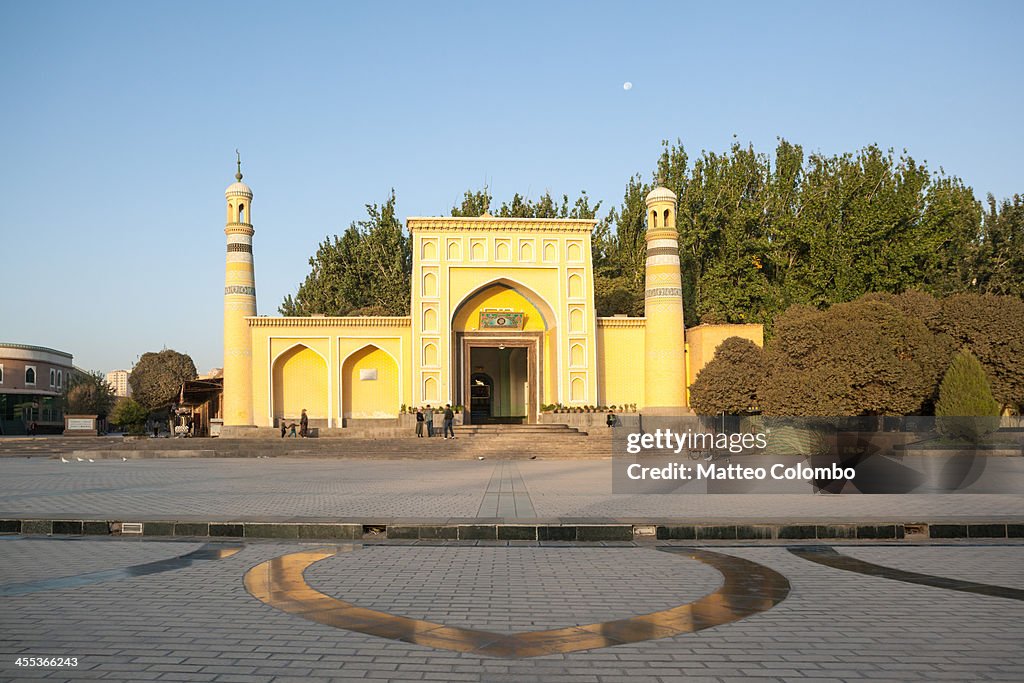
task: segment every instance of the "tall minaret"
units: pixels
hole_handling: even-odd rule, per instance
[[[238,155],[236,181],[226,189],[227,217],[225,232],[227,239],[226,268],[224,296],[224,359],[223,414],[225,426],[250,426],[254,425],[252,403],[252,339],[246,316],[255,316],[257,311],[252,246],[251,202],[253,197],[251,189],[243,182]]]
[[[645,290],[645,413],[679,414],[687,411],[685,399],[685,383],[684,328],[680,264],[678,252],[678,235],[676,229],[676,195],[668,189],[659,185],[646,196],[647,216]]]

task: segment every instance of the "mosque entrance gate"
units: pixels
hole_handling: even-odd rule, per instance
[[[456,333],[455,357],[453,365],[457,370],[455,402],[464,406],[464,419],[466,423],[536,423],[541,403],[540,398],[541,379],[540,372],[543,344],[543,332],[506,332],[473,331]],[[483,375],[492,381],[489,386]],[[474,409],[474,390],[477,396]]]

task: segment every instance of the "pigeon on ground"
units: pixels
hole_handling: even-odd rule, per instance
[[[62,455],[60,459],[62,463],[67,463],[71,461],[65,459]]]
[[[531,455],[529,459],[534,460],[538,457],[535,455],[532,456]]]
[[[79,462],[83,462],[84,460],[84,459],[78,456],[76,456],[76,460]]]
[[[484,456],[478,456],[477,459],[479,460],[483,460],[485,459]]]
[[[88,461],[88,462],[92,463],[95,462],[93,458],[89,458]]]
[[[126,462],[127,460],[127,458],[123,456],[122,456],[121,460],[122,462]]]

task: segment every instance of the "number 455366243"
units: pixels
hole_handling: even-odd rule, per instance
[[[45,668],[53,668],[74,667],[78,666],[78,657],[20,657],[16,659],[16,665],[20,667]]]

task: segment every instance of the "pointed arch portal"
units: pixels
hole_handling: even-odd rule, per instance
[[[522,284],[506,278],[500,278],[483,285],[465,296],[454,310],[451,327],[455,375],[453,379],[454,401],[465,407],[464,418],[469,423],[497,422],[502,423],[535,422],[540,411],[546,335],[554,330],[555,317],[553,309],[539,294]],[[502,312],[514,314],[504,318]],[[516,315],[522,317],[516,325]]]
[[[328,374],[326,361],[319,353],[302,344],[296,344],[282,353],[275,359],[272,369],[272,389],[274,426],[278,426],[282,420],[288,422],[298,422],[303,409],[307,410],[307,415],[311,423],[326,425],[328,416]]]

